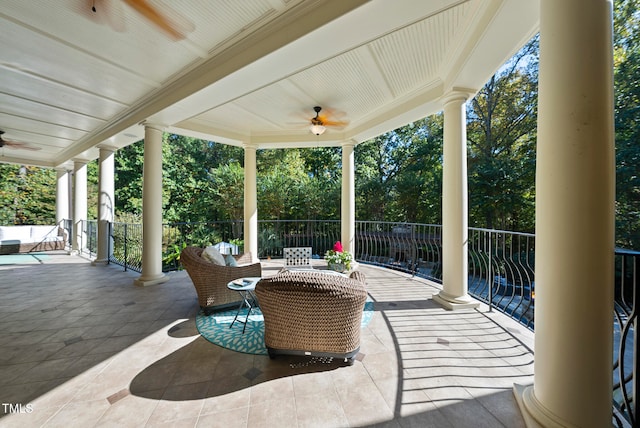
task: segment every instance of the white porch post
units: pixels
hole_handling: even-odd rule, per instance
[[[85,232],[83,227],[87,219],[87,171],[86,162],[82,161],[74,161],[73,188],[73,230],[72,253],[77,254],[82,253],[87,241]]]
[[[65,168],[56,169],[56,223],[62,226],[61,222],[64,220],[70,219],[70,214],[69,205],[70,201],[69,196],[69,189],[70,171]]]
[[[97,257],[93,264],[107,264],[109,255],[109,224],[113,222],[114,218],[115,195],[114,190],[114,149],[105,147],[100,147],[99,156],[99,173],[98,218]]]
[[[142,271],[141,276],[134,280],[134,284],[140,286],[154,285],[165,282],[169,279],[162,271],[162,147],[163,127],[158,125],[145,124],[143,183],[143,240]]]
[[[254,261],[258,259],[258,221],[257,198],[257,174],[256,147],[248,144],[244,148],[244,251],[251,253]]]
[[[526,388],[515,384],[514,390],[526,420],[534,419],[542,426],[604,427],[612,425],[612,386],[615,164],[613,110],[612,2],[605,0],[542,0],[540,20],[540,53],[536,196],[536,277],[534,385]]]
[[[466,120],[465,104],[469,93],[465,91],[452,91],[443,98],[444,110],[444,143],[443,152],[442,253],[443,275],[443,290],[433,296],[433,300],[448,309],[476,308],[478,304],[468,294],[468,209]]]
[[[355,255],[355,168],[354,151],[355,143],[352,141],[342,143],[342,173],[341,196],[341,241],[344,251],[348,251]]]

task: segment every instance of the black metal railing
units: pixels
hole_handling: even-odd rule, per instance
[[[469,228],[469,243],[468,247],[469,261],[469,293],[478,299],[488,304],[490,308],[499,310],[507,314],[533,331],[534,325],[535,284],[534,280],[535,252],[535,238],[533,234],[474,228]]]
[[[392,269],[412,273],[438,282],[442,281],[442,266],[441,243],[442,227],[438,225],[411,223],[403,223],[368,221],[357,221],[356,225],[355,244],[356,252],[355,257],[357,261],[386,267]]]
[[[284,247],[312,247],[314,257],[323,258],[326,251],[332,249],[335,242],[340,240],[341,221],[337,220],[262,220],[258,222],[258,258],[282,258]]]
[[[140,273],[142,269],[142,224],[118,223],[112,223],[110,226],[110,237],[109,262],[122,266],[126,270],[130,269]]]
[[[637,325],[640,294],[639,283],[640,252],[622,249],[615,249],[615,290],[614,347],[614,388],[613,392],[614,400],[614,414],[618,426],[640,426],[637,411],[637,401],[640,385],[640,380],[636,375],[636,369],[638,357]]]

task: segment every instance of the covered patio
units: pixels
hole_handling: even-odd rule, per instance
[[[1,96],[0,129],[4,130],[0,161],[58,169],[57,220],[73,218],[74,251],[80,251],[81,223],[87,219],[87,163],[98,158],[99,174],[97,265],[107,262],[109,224],[114,219],[114,151],[144,138],[143,255],[141,275],[129,279],[137,285],[164,288],[174,279],[162,273],[162,133],[171,132],[244,148],[244,248],[257,254],[256,151],[287,147],[341,146],[342,154],[341,240],[347,250],[353,250],[355,230],[355,147],[362,142],[427,115],[444,112],[442,219],[443,223],[443,288],[408,298],[427,306],[415,310],[441,313],[446,333],[477,304],[468,294],[468,198],[466,160],[466,103],[528,39],[540,32],[540,53],[536,193],[536,335],[535,386],[515,390],[521,409],[530,426],[607,426],[612,420],[613,288],[615,169],[613,115],[612,3],[605,0],[431,0],[307,0],[200,1],[181,5],[172,16],[187,18],[185,32],[168,36],[148,18],[129,7],[146,1],[122,0],[114,10],[101,9],[106,2],[95,1],[93,13],[86,1],[39,2],[3,1],[0,74]],[[340,125],[318,135],[309,130],[316,105],[331,110]],[[30,284],[49,284],[49,278],[30,268],[11,270],[11,274],[32,271],[17,278]],[[120,288],[112,297],[134,303],[128,296],[162,292]],[[424,323],[412,320],[418,336],[429,333],[429,323],[438,316],[427,316]],[[50,298],[64,300],[69,291],[64,286]],[[388,408],[398,417],[397,394]],[[433,302],[462,313],[443,313]],[[430,392],[418,388],[417,404]],[[4,331],[12,326],[7,315],[1,320]],[[443,336],[436,346],[455,342]],[[376,401],[357,400],[356,408]],[[19,336],[4,336],[9,343]]]
[[[16,259],[0,256],[0,268],[2,301],[0,305],[0,402],[23,403],[22,413],[3,415],[0,425],[10,427],[102,426],[241,427],[284,426],[299,427],[378,426],[401,427],[524,427],[512,390],[513,383],[528,384],[533,380],[533,333],[509,318],[482,306],[474,310],[448,312],[429,299],[440,290],[438,285],[409,275],[373,266],[360,266],[367,276],[367,289],[375,301],[374,317],[363,331],[360,353],[353,367],[296,357],[281,357],[271,361],[268,356],[242,354],[211,344],[199,335],[194,320],[198,307],[195,292],[185,271],[172,272],[168,281],[156,287],[131,287],[133,274],[114,266],[96,267],[80,257],[49,253]],[[281,268],[281,259],[264,264],[265,276]]]

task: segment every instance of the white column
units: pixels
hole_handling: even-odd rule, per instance
[[[449,309],[461,309],[478,307],[478,303],[468,295],[468,207],[467,162],[466,115],[465,109],[468,92],[464,91],[452,91],[444,97],[444,135],[443,158],[442,246],[443,284],[443,290],[432,297],[436,302]]]
[[[74,161],[73,186],[73,231],[72,254],[80,254],[85,247],[86,249],[87,239],[85,229],[87,218],[87,171],[86,162],[82,161]]]
[[[254,261],[258,261],[258,221],[257,198],[257,175],[256,146],[245,145],[244,150],[244,252],[250,252]]]
[[[600,427],[612,426],[612,385],[615,163],[613,112],[612,3],[606,0],[541,0],[539,98],[536,186],[536,264],[534,385],[527,388],[517,385],[514,389],[526,420],[532,418],[545,427],[558,426]]]
[[[351,141],[342,144],[342,174],[341,197],[341,241],[344,251],[348,251],[355,255],[355,170],[354,151],[355,143]]]
[[[109,225],[113,222],[114,218],[115,201],[114,182],[114,148],[100,147],[99,152],[99,173],[98,218],[97,257],[93,264],[105,264],[108,262],[110,243]]]
[[[158,125],[145,124],[143,183],[143,206],[142,210],[143,236],[142,271],[141,276],[133,281],[136,286],[145,286],[159,284],[165,282],[169,279],[162,271],[162,157],[163,127]]]
[[[57,178],[56,179],[56,223],[62,226],[61,221],[70,219],[70,211],[69,207],[70,201],[69,189],[70,171],[65,168],[56,169]]]

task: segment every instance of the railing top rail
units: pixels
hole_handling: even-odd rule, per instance
[[[260,219],[262,220],[258,220],[258,222],[263,222],[284,223],[300,222],[298,223],[306,222],[304,223],[315,222],[334,223],[338,223],[342,221],[340,220],[334,220],[328,219],[330,220],[322,219],[313,219],[299,220],[295,220],[269,219]]]
[[[190,221],[182,222],[175,222],[163,223],[163,226],[190,225],[197,225],[218,224],[226,224],[242,222],[245,220],[215,220],[217,221],[195,222],[188,222]]]
[[[615,254],[619,255],[634,256],[640,256],[640,251],[628,249],[620,248],[615,248]]]
[[[529,237],[534,238],[535,234],[531,233],[521,232],[509,231],[492,229],[480,228],[470,227],[467,229],[475,231],[492,233],[497,234],[508,234]]]
[[[427,227],[441,227],[441,225],[435,224],[431,224],[411,222],[399,222],[401,221],[395,222],[387,221],[365,220],[356,220],[356,223],[364,224],[367,223],[372,223],[390,225],[414,226]]]

